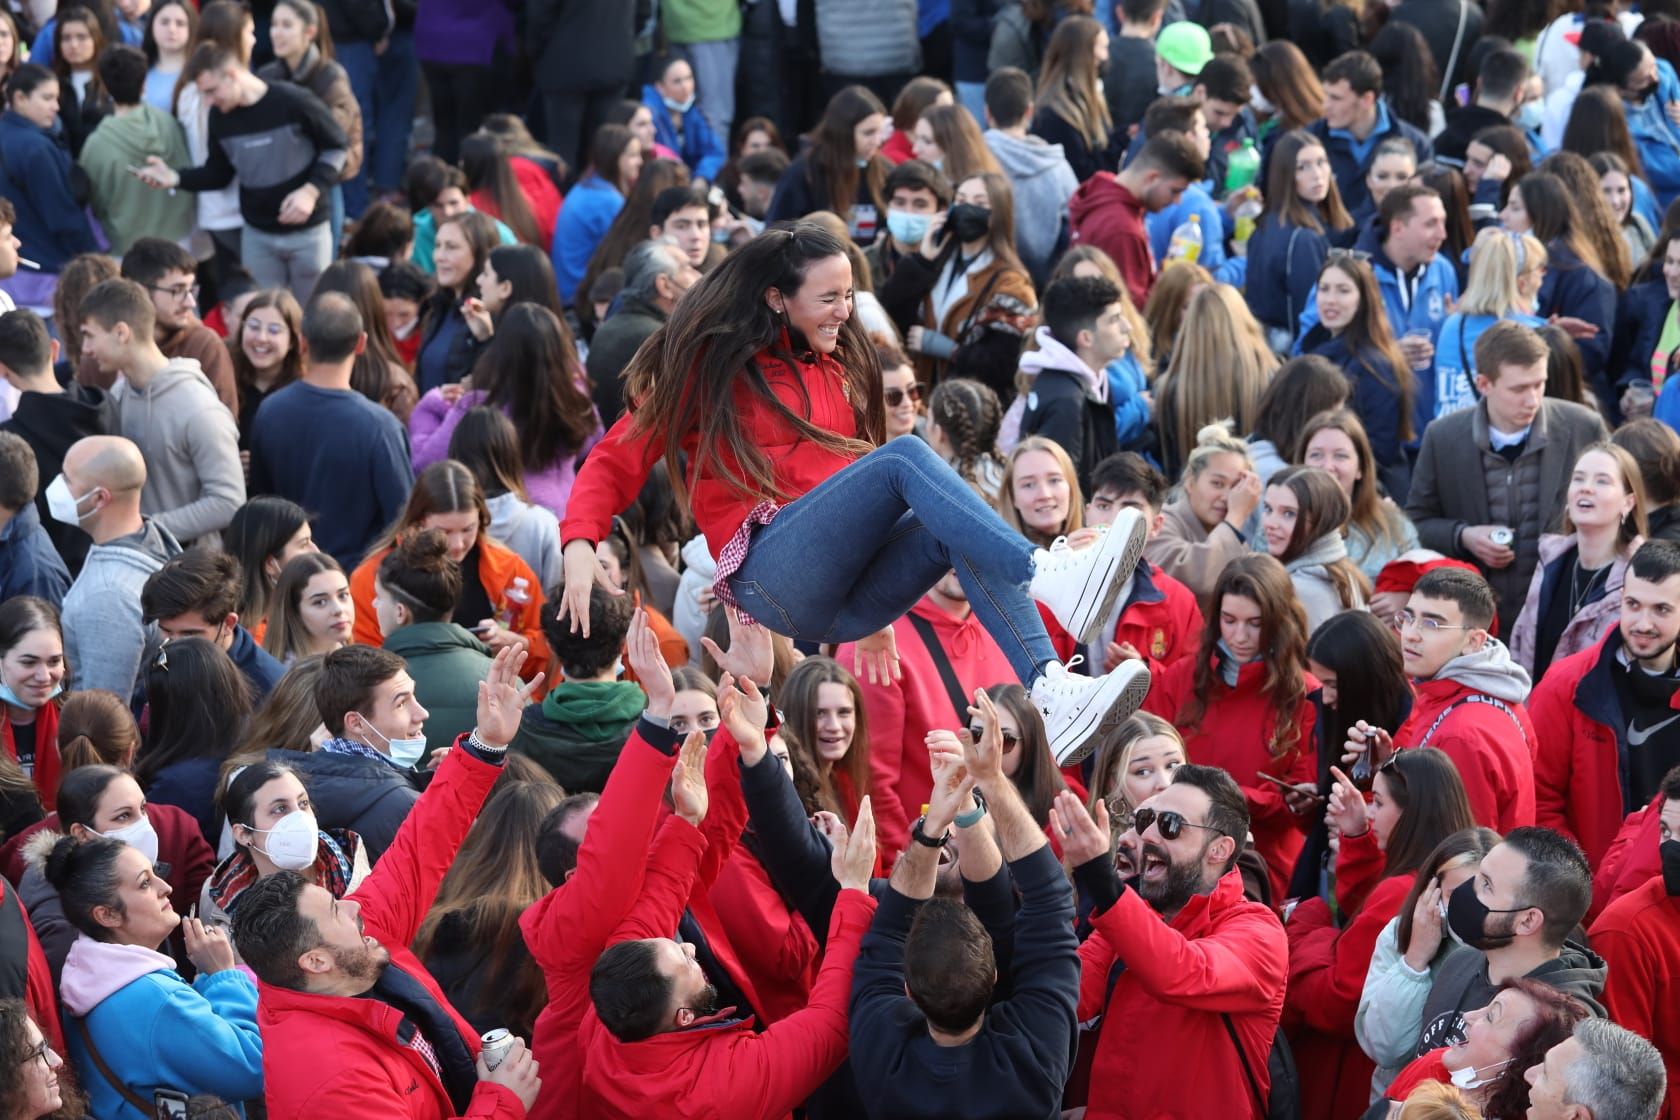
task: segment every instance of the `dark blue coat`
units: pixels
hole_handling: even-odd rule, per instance
[[[1251,312],[1262,325],[1285,331],[1294,337],[1299,316],[1305,308],[1330,247],[1330,240],[1326,233],[1288,223],[1276,215],[1265,215],[1248,241],[1246,296]]]
[[[1618,414],[1616,398],[1610,387],[1610,356],[1616,320],[1617,293],[1610,281],[1587,266],[1564,244],[1556,240],[1548,245],[1548,270],[1537,297],[1537,314],[1544,318],[1559,315],[1579,318],[1599,328],[1594,338],[1576,340],[1583,362],[1583,373],[1587,385],[1612,417]]]
[[[1660,278],[1632,286],[1618,297],[1615,328],[1607,373],[1617,396],[1629,381],[1651,378],[1650,361],[1661,335],[1663,325],[1673,300],[1669,297],[1666,282]]]
[[[1406,467],[1399,422],[1405,404],[1398,386],[1397,371],[1381,353],[1367,350],[1356,355],[1350,351],[1344,336],[1333,338],[1321,324],[1312,328],[1303,339],[1302,352],[1326,358],[1344,371],[1350,382],[1350,404],[1365,428],[1384,483],[1390,492],[1405,493],[1404,479],[1396,475]]]
[[[1384,101],[1379,99],[1377,125],[1363,143],[1357,146],[1345,130],[1332,130],[1323,118],[1308,125],[1308,131],[1320,139],[1326,149],[1343,203],[1351,210],[1359,208],[1369,197],[1366,176],[1377,148],[1383,140],[1391,136],[1402,137],[1412,143],[1420,166],[1432,157],[1432,146],[1424,133],[1392,112]]]
[[[22,254],[40,264],[42,272],[57,273],[72,256],[100,250],[81,204],[77,202],[71,179],[73,163],[67,147],[55,136],[9,109],[0,115],[0,193],[12,203],[17,215],[13,231],[22,243]]]

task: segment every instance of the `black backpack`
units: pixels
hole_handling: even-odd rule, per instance
[[[1236,1050],[1252,1092],[1261,1105],[1260,1114],[1270,1120],[1301,1120],[1300,1082],[1292,1051],[1281,1028],[1276,1031],[1268,1055],[1267,1065],[1270,1082],[1269,1098],[1262,1093],[1237,1034],[1230,1014],[1222,1013],[1221,1018]]]

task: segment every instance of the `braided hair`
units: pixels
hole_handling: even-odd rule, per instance
[[[957,378],[941,382],[930,395],[927,408],[930,421],[938,425],[950,443],[952,465],[959,476],[991,497],[1000,471],[997,445],[1003,418],[1003,407],[998,396],[991,388],[976,380]]]

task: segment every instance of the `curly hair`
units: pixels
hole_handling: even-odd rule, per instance
[[[1220,606],[1227,595],[1249,599],[1261,608],[1262,648],[1267,673],[1261,691],[1271,699],[1271,724],[1267,746],[1272,758],[1281,758],[1301,747],[1298,711],[1306,696],[1307,621],[1285,567],[1271,555],[1255,553],[1232,560],[1221,573],[1210,598],[1191,695],[1174,722],[1187,732],[1198,728],[1217,690],[1225,687],[1217,676],[1217,647],[1221,637]]]
[[[23,1001],[15,999],[0,1000],[0,1061],[5,1062],[8,1070],[21,1069],[24,1063],[39,1060],[30,1055],[36,1043],[31,1041],[29,1028],[32,1018]],[[86,1100],[75,1088],[72,1068],[62,1060],[57,1073],[61,1104],[59,1108],[40,1120],[79,1120],[86,1115]],[[25,1078],[8,1076],[0,1085],[0,1114],[10,1117],[29,1115]]]

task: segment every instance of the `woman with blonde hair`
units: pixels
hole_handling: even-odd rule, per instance
[[[1214,282],[1211,274],[1200,265],[1181,260],[1168,262],[1159,273],[1142,309],[1153,359],[1149,371],[1151,378],[1158,377],[1163,371],[1172,354],[1189,304],[1194,295]]]
[[[1554,660],[1594,646],[1618,622],[1628,562],[1647,536],[1645,491],[1639,465],[1626,450],[1607,440],[1586,448],[1576,461],[1568,487],[1562,534],[1543,534],[1539,543],[1539,561],[1522,608],[1512,628],[1510,646],[1513,655],[1537,681]]]
[[[1106,804],[1111,830],[1121,835],[1131,828],[1134,809],[1145,800],[1169,786],[1173,771],[1187,761],[1182,737],[1170,721],[1147,711],[1138,711],[1104,736],[1097,750],[1091,773],[1087,807],[1095,818],[1099,802]],[[1137,874],[1137,853],[1131,845],[1121,845],[1116,853],[1116,865],[1123,879]]]
[[[914,141],[916,157],[936,167],[953,183],[987,172],[1002,173],[1002,168],[986,143],[976,122],[966,109],[950,103],[942,103],[931,107],[923,113],[915,126]]]
[[[999,512],[1003,522],[1039,547],[1048,547],[1057,539],[1077,532],[1083,528],[1083,501],[1075,467],[1067,453],[1058,443],[1043,437],[1029,436],[1015,445],[1006,461],[1000,491]]]
[[[1347,556],[1369,580],[1374,580],[1385,564],[1419,545],[1416,528],[1394,501],[1380,492],[1375,460],[1362,423],[1351,409],[1339,408],[1312,416],[1303,430],[1292,457],[1303,465],[1327,471],[1339,484],[1351,505],[1345,528]]]
[[[1191,589],[1204,603],[1227,563],[1250,552],[1244,526],[1259,504],[1262,488],[1245,441],[1234,435],[1225,424],[1212,424],[1197,433],[1195,444],[1187,457],[1177,496],[1164,507],[1160,527],[1145,546],[1145,559]]]
[[[1468,281],[1456,308],[1443,323],[1435,349],[1435,378],[1419,384],[1418,415],[1427,422],[1477,402],[1471,383],[1475,345],[1482,332],[1499,319],[1510,318],[1537,329],[1545,322],[1534,314],[1537,297],[1546,274],[1548,255],[1544,244],[1531,233],[1512,233],[1496,227],[1481,230],[1471,248]]]
[[[1057,24],[1046,49],[1038,79],[1031,132],[1053,145],[1059,144],[1080,183],[1102,170],[1116,168],[1126,137],[1124,131],[1114,128],[1102,87],[1102,74],[1109,60],[1109,35],[1091,16],[1069,16]]]
[[[1260,398],[1281,361],[1268,345],[1262,329],[1235,288],[1215,283],[1196,294],[1190,301],[1171,360],[1156,389],[1156,424],[1160,439],[1161,460],[1169,476],[1178,471],[1202,427],[1230,418],[1236,431],[1245,432],[1254,428]]]
[[[1082,244],[1071,247],[1061,258],[1049,279],[1050,285],[1065,277],[1101,277],[1113,283],[1121,293],[1121,314],[1127,325],[1128,347],[1126,353],[1110,361],[1104,370],[1109,385],[1110,403],[1114,410],[1117,441],[1121,448],[1133,448],[1147,438],[1152,406],[1147,395],[1153,373],[1151,340],[1148,325],[1132,299],[1118,268],[1108,254],[1096,246]]]

